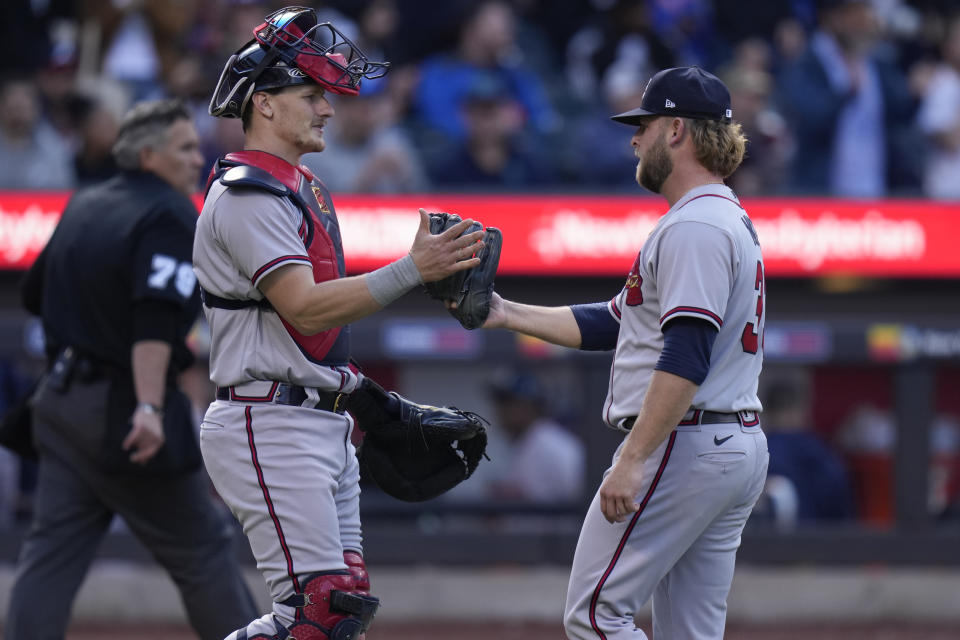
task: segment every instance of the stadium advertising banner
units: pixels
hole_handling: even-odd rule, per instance
[[[350,273],[367,272],[403,255],[409,248],[418,225],[417,209],[454,212],[502,229],[505,238],[499,271],[504,274],[558,276],[562,275],[613,276],[627,273],[643,241],[664,212],[664,202],[658,198],[552,195],[499,195],[426,194],[395,196],[342,195],[335,198]],[[824,199],[757,199],[744,200],[763,247],[768,276],[858,275],[884,277],[960,277],[960,255],[955,240],[960,234],[960,204],[915,200],[856,201]],[[25,270],[32,263],[54,229],[69,195],[65,193],[31,193],[1,192],[0,197],[0,269]]]

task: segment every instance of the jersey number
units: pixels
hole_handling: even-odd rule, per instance
[[[763,338],[760,334],[760,325],[762,318],[764,307],[765,283],[762,263],[758,261],[757,264],[755,286],[757,293],[757,297],[755,315],[755,321],[747,323],[744,327],[741,338],[742,349],[746,352],[752,354],[758,353],[758,346],[762,348],[763,344]]]
[[[152,271],[148,279],[148,286],[157,289],[166,289],[171,277],[175,276],[175,287],[182,297],[187,298],[193,292],[196,280],[191,264],[187,262],[178,263],[173,257],[161,254],[155,254],[152,259],[151,267]]]

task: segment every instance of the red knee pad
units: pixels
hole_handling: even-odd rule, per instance
[[[366,595],[370,594],[370,582],[364,560],[361,554],[355,551],[346,550],[343,555],[345,564],[347,565],[348,570],[353,576],[355,580],[355,586],[356,592]]]
[[[348,571],[313,574],[305,579],[302,591],[282,603],[299,609],[298,619],[289,629],[292,636],[298,640],[355,640],[368,629],[379,606],[379,599],[369,595],[356,592],[356,578]]]

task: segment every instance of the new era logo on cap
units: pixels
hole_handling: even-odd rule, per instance
[[[728,122],[732,121],[732,111],[729,91],[722,81],[715,76],[697,67],[677,67],[663,70],[654,75],[647,83],[639,108],[613,116],[612,120],[634,126],[641,124],[644,117],[655,115],[665,115]]]

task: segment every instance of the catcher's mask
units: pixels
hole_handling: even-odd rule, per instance
[[[315,82],[331,92],[346,95],[358,95],[361,78],[373,79],[383,76],[389,68],[389,63],[369,61],[361,50],[329,22],[318,23],[315,10],[303,7],[288,7],[272,13],[253,32],[255,37],[229,58],[221,74],[209,106],[209,113],[214,116],[233,118],[240,118],[254,92]]]

